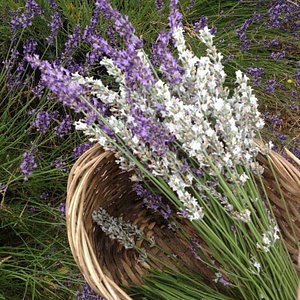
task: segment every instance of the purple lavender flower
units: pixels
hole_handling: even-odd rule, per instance
[[[300,110],[300,105],[298,105],[294,102],[292,100],[289,104],[289,106],[291,109],[292,110]]]
[[[260,77],[264,72],[264,68],[260,67],[255,67],[253,68],[251,67],[247,69],[247,73],[251,76],[256,77]]]
[[[159,33],[158,37],[153,47],[153,55],[152,59],[158,66],[159,62],[161,65],[160,69],[167,79],[170,84],[175,84],[180,82],[181,80],[181,72],[180,67],[177,61],[172,54],[171,50],[167,47],[170,41],[170,34],[169,34],[165,32],[160,32],[162,33]]]
[[[33,170],[37,168],[37,164],[35,161],[35,153],[37,152],[37,148],[34,147],[31,151],[28,151],[24,152],[23,157],[23,161],[21,165],[20,164],[21,171],[24,176],[24,180],[27,181],[29,176],[31,176],[33,171]]]
[[[195,5],[196,1],[197,0],[190,0],[187,8],[187,11],[191,11]]]
[[[247,69],[247,71],[248,75],[252,76],[254,80],[253,81],[254,84],[256,85],[260,85],[261,81],[262,81],[262,77],[261,76],[264,72],[264,68],[260,67],[251,67]]]
[[[154,78],[151,69],[145,66],[142,62],[138,54],[137,50],[141,48],[143,43],[141,39],[137,37],[134,33],[135,32],[134,28],[130,23],[127,16],[123,17],[119,12],[111,7],[107,0],[99,0],[95,3],[105,18],[113,21],[114,30],[123,38],[125,45],[125,49],[117,50],[112,47],[106,40],[96,34],[92,35],[90,39],[93,44],[93,51],[87,56],[87,61],[96,61],[96,59],[102,55],[112,58],[115,64],[125,73],[127,87],[139,86],[148,88],[152,84],[154,83]]]
[[[53,10],[57,10],[57,4],[56,0],[47,0],[47,1],[52,9]]]
[[[228,286],[232,284],[223,277],[222,276],[219,280],[219,284],[220,283],[224,286]]]
[[[287,139],[287,135],[279,133],[276,133],[277,139],[278,137],[281,141],[285,141]]]
[[[272,115],[267,118],[269,122],[275,125],[276,126],[278,126],[282,124],[283,122],[284,121],[280,118],[278,117],[280,116],[273,114],[275,115]]]
[[[27,56],[26,59],[31,65],[34,68],[38,67],[41,71],[41,82],[51,90],[64,105],[74,108],[76,112],[83,111],[90,111],[88,105],[79,97],[85,94],[86,90],[85,86],[73,80],[70,74],[70,72],[62,67],[59,67],[54,65],[52,66],[49,62],[40,60],[38,56],[34,55],[35,56]]]
[[[54,128],[54,133],[60,137],[62,137],[70,133],[70,132],[72,128],[72,122],[71,117],[67,114],[65,118],[62,120],[58,126]]]
[[[145,66],[142,62],[138,54],[137,50],[141,48],[143,44],[141,39],[134,34],[135,30],[129,21],[127,16],[123,17],[119,12],[111,7],[107,0],[99,0],[95,3],[105,18],[113,21],[114,30],[123,38],[126,48],[118,51],[110,46],[107,41],[100,37],[95,35],[91,38],[93,43],[94,50],[93,55],[100,55],[102,53],[109,57],[111,57],[116,65],[125,73],[127,86],[132,87],[138,85],[143,86],[147,88],[154,83],[154,78],[151,69]]]
[[[296,31],[299,27],[298,21],[300,17],[300,13],[299,6],[298,4],[291,1],[287,1],[277,0],[275,1],[270,1],[269,9],[267,13],[269,18],[268,22],[268,26],[274,28],[278,28],[286,32],[289,27],[291,32],[292,32]],[[286,24],[290,24],[287,28]]]
[[[117,66],[125,73],[126,79],[126,83],[128,87],[132,87],[141,84],[147,87],[154,83],[154,78],[151,70],[143,64],[137,52],[129,49],[125,49],[117,51],[106,42],[103,38],[94,36],[93,39],[93,45],[94,51],[93,55],[101,56],[103,52],[107,56],[112,58]]]
[[[10,51],[10,55],[8,60],[2,62],[6,70],[10,71],[16,60],[18,60],[20,56],[20,52],[15,48],[12,48]]]
[[[23,87],[25,83],[21,80],[24,73],[26,67],[26,63],[27,63],[24,57],[31,54],[35,52],[37,46],[37,42],[30,38],[23,45],[23,55],[24,56],[20,57],[20,53],[14,48],[11,52],[11,55],[8,61],[4,62],[4,66],[7,70],[8,71],[6,75],[7,77],[7,86],[10,90],[14,90],[17,88]]]
[[[45,89],[45,85],[40,81],[33,87],[32,91],[33,95],[39,99],[41,98],[43,94]]]
[[[53,15],[52,15],[50,27],[51,32],[49,36],[46,38],[47,42],[51,45],[53,44],[55,39],[57,36],[59,29],[62,24],[61,17],[60,13],[56,11],[54,11]]]
[[[187,210],[183,208],[184,209],[181,209],[179,213],[184,219],[188,219],[190,215],[188,211]]]
[[[217,29],[214,25],[212,28],[211,26],[210,32],[213,36],[214,35],[217,33]]]
[[[190,247],[189,247],[193,257],[196,259],[200,259],[200,257],[197,252],[198,248],[199,250],[200,244],[196,239],[191,239]]]
[[[266,83],[265,90],[267,93],[271,93],[275,91],[277,84],[275,80],[268,80]]]
[[[145,142],[149,144],[149,145],[158,155],[162,155],[169,150],[168,143],[174,140],[174,136],[160,123],[152,120],[144,116],[143,112],[137,107],[132,107],[131,111],[131,115],[133,120],[129,126],[132,132]]]
[[[295,156],[299,159],[300,159],[300,147],[294,147],[292,150]]]
[[[254,15],[249,18],[245,20],[241,27],[239,27],[236,31],[237,34],[241,43],[241,50],[243,51],[247,51],[249,48],[251,43],[248,37],[246,32],[250,25],[261,20],[262,16],[259,13],[255,12]]]
[[[61,58],[63,60],[70,60],[73,52],[78,46],[81,41],[81,30],[80,25],[77,24],[74,28],[73,33],[69,35],[68,39],[64,46],[65,46],[65,48]]]
[[[135,30],[131,23],[129,22],[128,17],[127,15],[123,17],[121,13],[111,7],[108,0],[97,0],[96,2],[96,6],[100,9],[102,14],[103,14],[104,18],[115,21],[114,22],[114,28],[115,30],[123,39],[127,49],[134,50],[142,48],[143,44],[141,39],[134,34]]]
[[[254,22],[254,20],[251,16],[250,18],[246,19],[242,25],[242,26],[237,29],[236,32],[240,38],[244,35],[249,26]]]
[[[291,97],[295,99],[298,98],[299,100],[299,92],[297,91],[292,91],[291,93]]]
[[[114,28],[112,27],[114,26],[107,26],[106,31],[106,33],[109,39],[111,45],[115,46],[115,48],[118,44],[118,41],[116,37],[116,33],[117,34]]]
[[[155,5],[157,10],[161,12],[163,7],[163,0],[155,0]]]
[[[31,38],[29,39],[24,43],[23,48],[23,56],[26,57],[27,55],[31,55],[36,51],[37,43],[36,41]]]
[[[62,217],[65,217],[65,203],[63,202],[61,202],[59,206],[59,211]]]
[[[99,7],[97,6],[96,6],[93,12],[92,19],[91,17],[90,25],[86,26],[84,30],[82,38],[87,42],[91,42],[91,41],[90,37],[95,35],[96,34],[97,24],[98,26],[99,16],[101,11]]]
[[[55,168],[63,172],[66,172],[67,171],[66,162],[61,158],[63,157],[59,157],[55,159],[54,164]]]
[[[201,169],[192,168],[191,171],[192,171],[194,175],[199,176],[203,175],[204,173],[205,172]]]
[[[270,45],[274,47],[275,45],[275,47],[280,45],[280,41],[277,39],[273,39],[270,43]]]
[[[91,148],[92,144],[84,143],[78,146],[73,149],[73,157],[76,159],[80,157],[81,155],[89,149]]]
[[[16,30],[20,28],[24,29],[32,25],[32,19],[36,16],[41,16],[43,12],[37,3],[33,0],[27,0],[25,6],[25,12],[21,12],[20,8],[14,13],[11,22],[11,28],[13,35],[13,39],[15,38]]]
[[[95,34],[96,35],[91,36],[90,39],[92,43],[93,50],[92,52],[95,57],[94,60],[98,57],[102,56],[104,54],[105,56],[112,57],[116,57],[117,55],[117,50],[112,47],[105,39]]]
[[[177,6],[179,0],[170,0],[170,13],[168,17],[169,25],[169,26],[171,30],[176,27],[182,27],[182,15],[179,10]]]
[[[284,58],[285,56],[285,51],[280,51],[282,52],[272,52],[271,54],[271,58],[273,58],[275,60],[280,60]]]
[[[208,17],[204,16],[201,16],[199,20],[199,21],[194,24],[195,28],[195,31],[198,31],[204,29],[204,27],[208,26]]]
[[[105,300],[105,299],[95,293],[92,289],[88,284],[89,283],[85,283],[82,288],[82,291],[77,291],[76,296],[76,300]]]
[[[216,275],[216,277],[213,281],[217,283],[221,283],[223,286],[227,286],[232,284],[227,280],[225,279],[223,274],[219,272],[218,272],[214,274]]]
[[[295,79],[299,80],[300,78],[300,70],[297,70],[294,76]]]
[[[145,188],[140,184],[135,184],[134,186],[133,184],[133,189],[137,195],[143,199],[143,204],[145,207],[161,214],[165,220],[169,219],[172,213],[173,212],[171,208],[168,204],[166,205],[163,204],[162,197],[161,195],[156,195],[151,192]]]
[[[31,123],[32,126],[36,128],[37,131],[44,133],[46,133],[52,120],[52,118],[50,114],[47,111],[41,110],[37,113],[35,120]]]

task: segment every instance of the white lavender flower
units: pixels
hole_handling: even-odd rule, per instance
[[[235,211],[231,212],[232,217],[237,220],[241,221],[245,223],[247,223],[251,221],[251,211],[249,209],[245,209],[241,212]]]
[[[249,178],[245,173],[244,173],[240,175],[239,180],[242,185],[246,183]]]
[[[261,269],[261,265],[258,261],[253,255],[250,260],[250,262],[254,268],[250,271],[254,274],[258,275],[260,273]]]
[[[258,249],[262,249],[266,253],[270,251],[270,248],[274,245],[276,241],[280,239],[279,233],[280,231],[278,227],[275,223],[275,221],[272,221],[271,228],[262,234],[262,237],[260,242],[256,242],[258,243],[256,245]]]

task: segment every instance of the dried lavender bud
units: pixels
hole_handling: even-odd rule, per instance
[[[134,248],[135,246],[135,240],[141,239],[143,236],[142,231],[137,228],[137,226],[130,223],[124,221],[122,217],[116,218],[111,216],[107,213],[105,209],[101,208],[97,211],[94,211],[92,215],[93,220],[98,224],[103,232],[111,239],[116,240],[121,244],[127,249]]]

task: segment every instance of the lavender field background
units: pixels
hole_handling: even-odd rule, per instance
[[[75,131],[73,123],[81,117],[59,103],[40,78],[40,72],[31,68],[28,58],[36,54],[57,68],[64,67],[71,72],[96,77],[113,86],[103,67],[98,64],[102,54],[94,37],[105,38],[113,47],[122,47],[122,39],[92,0],[30,0],[24,1],[0,0],[0,64],[0,198],[0,299],[14,300],[27,299],[100,299],[86,284],[75,264],[68,246],[64,216],[65,212],[66,184],[69,170],[78,157],[91,146],[84,137]],[[208,25],[215,36],[215,42],[219,51],[223,53],[225,69],[228,74],[228,86],[233,85],[235,71],[241,69],[249,76],[266,123],[262,137],[273,142],[276,150],[284,155],[284,147],[288,148],[300,159],[300,6],[299,0],[239,1],[208,1],[201,0],[191,1],[181,0],[180,4],[189,46],[196,54],[201,55],[205,49],[194,36],[196,30]],[[167,1],[137,0],[115,0],[110,3],[128,17],[143,41],[150,55],[158,33],[167,27],[169,7]],[[72,93],[71,89],[53,76],[50,86],[59,93]]]

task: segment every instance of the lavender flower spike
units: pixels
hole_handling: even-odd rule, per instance
[[[62,25],[61,16],[59,12],[55,11],[53,15],[52,16],[51,25],[50,23],[51,32],[49,36],[48,36],[46,40],[50,45],[54,43],[54,41],[57,36],[60,26]]]
[[[178,9],[177,5],[179,1],[180,0],[170,0],[170,13],[168,18],[169,24],[169,28],[170,26],[171,30],[177,27],[183,27],[182,22],[182,15]]]
[[[52,66],[49,62],[40,60],[38,55],[33,56],[26,56],[25,60],[26,59],[30,64],[33,68],[39,68],[41,71],[41,80],[58,98],[64,105],[74,108],[77,112],[81,110],[85,111],[86,109],[88,112],[88,107],[80,98],[81,95],[84,95],[86,90],[84,86],[78,82],[73,80],[68,70],[67,70],[62,67],[57,67],[54,65]]]
[[[36,128],[37,131],[44,133],[46,133],[51,122],[52,118],[50,114],[46,111],[45,111],[42,110],[37,113],[36,118],[31,124],[32,126]]]
[[[158,36],[156,43],[154,45],[154,54],[153,58],[157,64],[161,62],[161,66],[160,69],[162,72],[166,77],[170,84],[175,84],[180,82],[181,78],[181,70],[177,60],[174,57],[168,46],[170,39],[170,34],[169,34],[165,32],[161,32]]]
[[[103,15],[106,19],[111,19],[114,21],[114,25],[115,31],[119,33],[119,34],[124,40],[125,46],[126,44],[127,49],[134,50],[142,48],[143,44],[141,39],[134,34],[135,30],[131,23],[129,22],[128,17],[128,16],[123,17],[121,13],[111,7],[111,6],[107,0],[97,0],[96,2],[96,6],[100,9]]]
[[[37,150],[36,148],[35,148],[30,151],[28,151],[24,152],[23,157],[23,161],[21,165],[20,164],[21,171],[24,176],[24,180],[27,181],[29,176],[31,176],[33,171],[33,170],[37,168],[37,164],[35,161],[34,153],[35,154]]]

